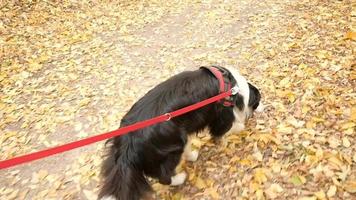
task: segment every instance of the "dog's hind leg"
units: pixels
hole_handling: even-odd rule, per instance
[[[179,164],[182,153],[180,152],[175,152],[168,155],[166,160],[160,165],[160,171],[158,177],[158,179],[161,184],[175,186],[183,184],[187,176],[188,175],[184,172],[180,172],[182,173],[175,174],[175,170],[178,165]]]
[[[177,186],[183,184],[185,182],[187,175],[185,172],[181,172],[177,174],[176,175],[171,177],[171,184],[169,185],[173,186]]]

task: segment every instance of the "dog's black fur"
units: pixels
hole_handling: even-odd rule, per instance
[[[99,198],[107,196],[112,196],[119,200],[137,200],[144,196],[151,189],[145,177],[145,175],[158,179],[161,184],[171,184],[171,177],[175,175],[175,168],[178,165],[186,143],[188,135],[202,130],[206,127],[210,129],[210,134],[214,137],[220,137],[226,133],[232,126],[235,119],[233,111],[233,107],[226,107],[219,103],[214,103],[194,111],[172,119],[169,121],[158,124],[117,137],[108,141],[111,145],[107,157],[102,166],[102,175],[104,179],[103,185],[100,191]],[[122,127],[166,113],[201,101],[216,95],[219,93],[219,82],[208,70],[204,69],[198,69],[200,70],[184,72],[174,76],[158,85],[141,98],[130,110],[123,118],[121,122]],[[250,90],[250,96],[248,106],[256,109],[260,100],[260,93],[253,85],[249,84]],[[245,107],[243,97],[239,93],[235,101],[236,107],[241,110]],[[232,85],[236,85],[236,81],[230,73],[229,75]]]

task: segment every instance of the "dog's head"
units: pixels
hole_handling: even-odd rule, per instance
[[[243,121],[251,117],[252,117],[254,112],[262,112],[264,108],[263,104],[261,102],[261,94],[259,90],[255,86],[248,82],[247,81],[236,69],[232,68],[227,68],[230,72],[236,81],[239,91],[236,98],[235,99],[235,105],[237,109],[235,113],[239,115],[237,116]]]
[[[250,83],[248,83],[249,89],[249,99],[248,104],[247,106],[251,113],[256,112],[262,112],[264,109],[264,107],[261,101],[261,94],[259,90],[253,85]]]

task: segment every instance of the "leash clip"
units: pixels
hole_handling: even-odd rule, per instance
[[[163,115],[167,116],[166,122],[167,121],[171,120],[172,116],[171,113],[166,113]]]
[[[232,95],[236,95],[240,90],[238,86],[236,85],[232,88],[231,89],[231,93]]]

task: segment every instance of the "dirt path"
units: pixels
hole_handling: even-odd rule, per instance
[[[0,159],[7,158],[115,129],[123,115],[138,98],[155,85],[176,73],[203,65],[217,64],[234,66],[263,92],[263,101],[268,105],[267,111],[249,122],[249,129],[241,134],[227,136],[226,146],[219,146],[210,142],[204,133],[195,140],[195,146],[201,149],[200,159],[195,164],[185,163],[182,167],[190,174],[188,183],[175,189],[154,184],[157,199],[296,199],[304,197],[323,199],[325,195],[333,199],[354,199],[356,173],[355,118],[355,79],[351,69],[353,65],[352,56],[355,41],[348,35],[355,24],[355,13],[351,11],[351,1],[326,2],[257,0],[235,1],[189,1],[167,2],[156,1],[129,1],[98,3],[11,3],[1,5],[0,41],[3,46],[0,76],[0,132]],[[0,199],[95,199],[99,183],[99,170],[102,158],[103,142],[0,172]]]

